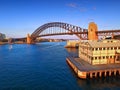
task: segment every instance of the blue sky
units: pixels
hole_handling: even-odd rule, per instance
[[[51,22],[57,21],[64,22],[79,26],[85,28],[87,28],[89,22],[93,21],[96,23],[97,23],[99,30],[108,29],[120,29],[120,0],[0,0],[0,32],[4,33],[9,37],[22,37],[26,36],[27,33],[31,33],[30,34],[37,28],[42,25],[46,23]]]

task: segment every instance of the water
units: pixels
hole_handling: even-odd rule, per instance
[[[0,46],[0,90],[89,90],[119,90],[120,88],[120,81],[119,77],[113,78],[100,79],[82,80],[77,77],[74,73],[73,71],[66,62],[66,56],[70,55],[69,54],[73,56],[75,55],[76,51],[75,49],[66,49],[64,48],[65,42],[57,43],[49,42],[47,43],[43,43],[32,45],[21,44],[17,45],[18,44],[10,45],[4,45]]]

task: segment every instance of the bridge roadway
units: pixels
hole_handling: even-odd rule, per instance
[[[60,33],[46,34],[40,35],[36,37],[40,37],[49,36],[58,35],[67,35],[80,34],[82,35],[85,34],[87,35],[89,33],[85,31],[86,32],[72,32]],[[95,32],[100,36],[104,36],[105,34],[109,35],[114,34],[120,34],[120,30],[103,30],[101,31],[102,30]]]
[[[120,36],[120,30],[108,30],[104,31],[105,30],[96,32],[98,35],[99,36],[105,36],[106,34],[109,35],[113,35],[111,34],[115,33],[114,37],[118,36],[119,34]],[[76,34],[85,35],[86,34],[87,36],[88,32],[77,32],[69,33],[71,32],[67,33],[60,33],[48,34],[36,36],[39,37],[51,36],[58,35],[72,35]],[[24,38],[11,38],[12,40],[19,41],[26,41],[27,37],[22,37]]]
[[[69,32],[65,33],[60,33],[48,34],[36,36],[39,37],[49,36],[58,35],[67,35],[80,34],[88,34],[88,32],[74,32],[70,33],[72,32]],[[120,30],[103,30],[101,31],[102,30],[95,32],[98,34],[111,33],[118,33],[116,34],[120,33]],[[11,39],[20,40],[24,40],[28,37],[23,37],[19,38],[13,38]]]
[[[99,31],[95,32],[99,35],[97,36],[102,36],[115,34],[114,37],[120,35],[120,30],[101,30],[103,31]],[[84,31],[86,32],[74,32],[70,33],[72,32],[60,33],[58,33],[48,34],[36,36],[39,37],[51,36],[58,35],[72,35],[77,34],[84,35],[88,35],[88,32]],[[18,41],[26,41],[27,37],[22,37],[24,38],[12,38],[13,40]]]

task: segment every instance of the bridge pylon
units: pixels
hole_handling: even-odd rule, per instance
[[[98,40],[98,36],[96,32],[98,31],[97,24],[93,23],[95,22],[90,22],[88,28],[88,40]]]
[[[29,34],[27,34],[27,44],[32,44],[32,42],[31,35]]]

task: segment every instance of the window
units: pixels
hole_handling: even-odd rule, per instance
[[[120,60],[120,56],[117,56],[117,59],[115,60],[119,61]]]
[[[117,48],[118,47],[114,47],[115,51]]]
[[[101,57],[98,58],[101,59]]]
[[[105,48],[102,49],[105,50]]]
[[[112,58],[112,56],[109,57]]]
[[[99,48],[99,50],[102,50],[102,48]]]
[[[113,47],[111,47],[111,50],[113,50]]]
[[[95,57],[95,61],[97,58],[98,57]]]
[[[91,57],[91,60],[93,60],[93,57]]]
[[[103,59],[105,59],[105,56],[103,56]]]
[[[95,49],[98,50],[98,48]]]
[[[106,56],[106,60],[107,59],[110,57]]]
[[[116,57],[117,56],[114,56],[114,60]]]

